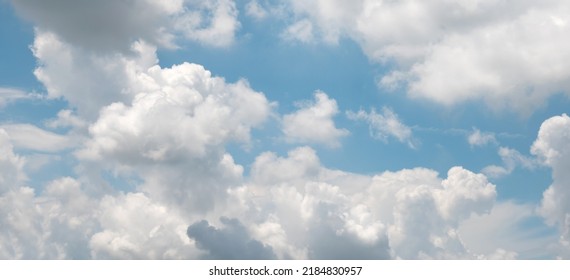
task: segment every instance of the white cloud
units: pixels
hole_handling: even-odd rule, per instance
[[[65,128],[69,127],[77,129],[85,128],[87,125],[86,121],[80,118],[74,113],[70,109],[65,109],[58,112],[57,117],[46,122],[46,126],[52,128]]]
[[[135,77],[158,62],[155,52],[158,46],[174,46],[174,35],[181,33],[187,38],[211,46],[226,47],[232,44],[239,25],[235,3],[228,0],[194,1],[172,0],[164,1],[148,0],[126,3],[106,0],[87,4],[79,4],[74,1],[61,1],[56,4],[47,5],[39,0],[12,1],[17,10],[37,24],[35,38],[32,50],[38,61],[38,66],[34,73],[40,82],[44,84],[50,98],[65,98],[81,118],[93,120],[101,108],[114,102],[129,102],[138,92],[137,83],[144,82]]]
[[[65,98],[73,108],[77,108],[77,113],[84,118],[94,119],[102,107],[111,103],[119,101],[128,102],[138,91],[137,82],[145,83],[136,79],[138,75],[158,62],[155,53],[155,48],[143,43],[134,43],[131,47],[133,54],[126,56],[120,53],[100,54],[89,52],[61,41],[59,37],[53,33],[37,32],[32,49],[33,53],[38,60],[39,65],[34,72],[38,80],[43,83],[50,98]]]
[[[139,92],[130,103],[114,103],[101,109],[99,118],[89,129],[91,137],[77,153],[78,157],[86,162],[92,162],[104,169],[110,169],[121,174],[134,175],[140,177],[144,183],[138,186],[139,190],[146,192],[159,202],[182,206],[201,212],[215,208],[217,203],[224,200],[226,188],[239,183],[242,179],[243,167],[234,163],[232,156],[225,152],[225,145],[231,142],[249,143],[251,129],[260,126],[268,116],[271,110],[271,106],[264,95],[251,89],[245,80],[241,80],[235,83],[226,83],[223,78],[214,77],[200,65],[186,63],[168,68],[162,68],[155,66],[137,75]]]
[[[219,47],[227,47],[233,44],[235,40],[235,34],[241,25],[237,18],[239,13],[233,0],[212,0],[210,1],[191,1],[192,7],[185,9],[185,13],[176,19],[174,29],[181,33],[187,38],[210,46]]]
[[[49,183],[40,196],[36,195],[33,189],[26,187],[14,188],[0,197],[0,209],[4,214],[0,219],[1,228],[0,235],[0,258],[5,259],[142,259],[179,259],[196,258],[199,253],[185,234],[188,221],[171,209],[153,202],[141,193],[118,194],[97,199],[84,192],[80,183],[72,178],[62,178]]]
[[[516,258],[525,259],[530,259],[553,258],[556,253],[556,251],[549,247],[556,241],[556,237],[546,225],[540,224],[540,220],[532,204],[521,204],[510,201],[503,201],[495,204],[489,213],[481,214],[477,214],[462,222],[459,229],[463,242],[469,247],[471,252],[485,259],[512,259]],[[531,225],[535,223],[540,225]]]
[[[72,148],[78,145],[76,142],[71,136],[57,134],[40,128],[30,124],[8,124],[6,125],[0,125],[0,128],[4,129],[15,148],[33,150],[43,152],[57,152]]]
[[[131,105],[120,103],[114,103],[102,109],[99,120],[90,127],[90,131],[94,138],[81,153],[83,157],[94,158],[110,157],[125,162],[137,163],[152,162],[167,162],[182,157],[203,157],[209,149],[219,147],[230,141],[249,141],[249,133],[252,128],[261,124],[270,113],[270,105],[263,94],[253,91],[245,81],[241,80],[233,84],[227,84],[222,78],[214,77],[200,65],[186,63],[163,69],[156,65],[145,72],[136,77],[148,85],[134,99]]]
[[[502,1],[471,1],[455,2],[442,0],[434,1],[411,1],[363,0],[346,3],[339,1],[305,1],[291,0],[292,17],[301,22],[310,21],[315,38],[334,43],[343,37],[351,38],[361,46],[365,54],[373,61],[395,65],[393,71],[382,78],[379,85],[391,88],[399,84],[404,85],[410,97],[426,99],[448,106],[468,101],[482,100],[495,109],[507,107],[525,115],[537,109],[549,96],[562,92],[568,93],[570,45],[567,34],[570,28],[569,5],[563,1],[518,1],[514,3]]]
[[[245,7],[246,11],[245,11],[248,16],[252,17],[256,20],[260,21],[266,19],[269,14],[269,12],[255,0],[252,0],[247,3]]]
[[[355,121],[363,121],[368,122],[370,134],[373,138],[387,142],[389,137],[392,137],[403,143],[407,143],[411,148],[415,148],[414,140],[413,137],[411,128],[404,124],[393,111],[393,110],[387,107],[382,107],[382,113],[377,113],[373,107],[369,113],[361,109],[357,113],[351,111],[345,112],[348,118]]]
[[[489,132],[482,132],[478,129],[477,128],[473,128],[473,130],[471,134],[469,134],[467,139],[469,144],[473,147],[478,146],[484,146],[491,143],[497,143],[497,141],[494,134]]]
[[[532,154],[536,155],[542,163],[552,168],[552,184],[543,194],[541,205],[539,209],[540,214],[544,216],[547,222],[552,225],[557,225],[559,228],[561,244],[566,248],[566,255],[570,249],[570,193],[568,186],[570,183],[570,175],[567,170],[570,170],[570,118],[565,114],[553,117],[544,121],[541,126],[536,139],[531,148]]]
[[[10,140],[9,136],[4,129],[0,128],[0,195],[6,191],[11,189],[17,186],[26,177],[22,171],[23,165],[24,167],[25,160],[17,155],[13,151],[13,146]]]
[[[0,234],[0,259],[80,259],[89,258],[88,240],[98,225],[94,221],[95,205],[91,199],[81,190],[78,182],[70,178],[62,178],[52,182],[46,187],[41,196],[36,196],[33,189],[26,187],[19,187],[13,186],[12,190],[0,196],[0,208],[3,214],[0,220],[2,227]]]
[[[232,216],[239,216],[242,223],[253,229],[255,239],[272,247],[277,257],[291,256],[302,258],[475,258],[463,244],[458,232],[459,225],[474,214],[484,214],[492,208],[496,195],[495,186],[489,183],[484,175],[473,173],[460,167],[451,168],[446,179],[440,179],[435,171],[421,168],[382,173],[362,181],[360,175],[326,169],[320,165],[314,151],[305,147],[290,151],[287,157],[282,158],[266,152],[256,159],[251,172],[251,181],[244,186],[233,190],[230,199],[237,201],[231,204],[241,206],[231,210]],[[331,243],[338,244],[336,248],[330,248]]]
[[[484,176],[459,167],[451,167],[445,179],[432,170],[423,168],[408,169],[369,176],[324,168],[313,148],[295,148],[283,158],[271,152],[262,153],[255,160],[248,175],[224,148],[230,142],[250,143],[250,131],[261,125],[271,112],[271,105],[263,94],[255,91],[243,80],[233,83],[214,77],[200,65],[185,63],[166,68],[157,65],[156,46],[172,46],[175,35],[180,34],[208,45],[226,46],[232,43],[239,25],[234,1],[140,1],[129,6],[122,2],[103,1],[82,6],[72,1],[60,1],[60,6],[28,0],[14,3],[18,10],[38,24],[33,50],[38,60],[37,77],[46,87],[50,98],[65,98],[72,108],[60,112],[50,127],[89,127],[88,138],[77,154],[79,178],[61,178],[50,183],[40,192],[25,186],[24,159],[13,152],[13,145],[41,147],[45,150],[60,150],[61,139],[36,127],[18,125],[0,132],[0,213],[0,258],[109,258],[174,259],[207,257],[240,256],[235,254],[284,258],[442,258],[515,257],[507,241],[497,238],[483,250],[473,253],[470,246],[479,246],[490,234],[473,237],[464,243],[462,224],[490,211],[494,215],[495,187]],[[433,14],[443,3],[389,2],[294,1],[294,11],[309,18],[298,17],[290,30],[298,30],[297,38],[309,42],[319,39],[335,44],[343,35],[355,39],[369,56],[377,61],[394,60],[402,72],[393,79],[407,82],[412,95],[433,97],[450,93],[445,90],[459,90],[449,104],[473,97],[463,92],[477,86],[460,84],[460,78],[472,73],[459,72],[458,84],[436,94],[431,92],[439,80],[422,72],[431,67],[445,71],[462,64],[440,64],[449,60],[441,50],[452,43],[469,43],[465,36],[489,30],[491,37],[498,36],[490,27],[479,25],[480,18],[463,19],[466,13],[498,20],[485,5],[464,8],[483,11]],[[313,143],[338,146],[348,130],[336,128],[333,118],[338,112],[336,101],[317,91],[314,101],[283,117],[283,134],[292,143]],[[557,182],[564,182],[567,162],[556,157],[569,141],[550,141],[555,129],[543,128],[532,152],[545,156],[544,163],[553,166],[555,182],[543,200],[542,213],[560,225],[565,242],[569,226],[564,191]],[[368,121],[375,136],[381,139],[393,138],[412,145],[412,132],[390,109],[384,109],[382,113],[359,111],[353,117]],[[102,178],[100,171],[109,172],[119,180],[129,176],[136,179],[134,190],[124,193]],[[464,28],[451,33],[434,31],[430,19],[447,16]],[[473,70],[477,82],[487,79],[478,72],[484,70],[501,77],[509,68],[491,68],[484,59],[480,68]],[[504,163],[524,164],[521,155],[505,149]],[[29,135],[47,136],[48,142],[37,144]],[[509,16],[518,20],[518,14],[528,14],[523,10],[509,11]],[[236,241],[227,251],[215,246]],[[562,61],[551,71],[565,73]],[[414,91],[414,85],[425,84],[423,93]],[[416,15],[428,21],[418,24],[412,20]],[[9,140],[10,129],[21,137]],[[506,211],[505,220],[518,215]],[[109,13],[118,15],[104,23]],[[483,50],[493,50],[495,46],[483,45]],[[546,39],[552,34],[539,34]],[[470,52],[479,51],[465,47]]]
[[[336,101],[328,97],[326,93],[318,91],[315,94],[315,103],[308,102],[299,106],[299,110],[290,114],[284,115],[282,120],[283,130],[286,141],[293,143],[310,143],[323,144],[332,147],[336,147],[340,146],[340,139],[350,133],[345,129],[340,129],[336,127],[332,117],[338,114],[338,109]]]
[[[496,195],[495,186],[489,183],[484,175],[473,173],[460,167],[454,167],[449,170],[447,179],[443,180],[439,179],[434,171],[424,169],[404,170],[394,173],[387,172],[379,177],[375,178],[374,191],[370,196],[377,196],[383,192],[381,188],[389,186],[388,197],[385,192],[382,199],[393,200],[383,207],[393,207],[393,219],[388,231],[393,257],[400,258],[472,258],[462,242],[458,232],[458,225],[473,214],[478,213],[482,214],[490,210],[494,202]],[[379,200],[374,203],[381,204]]]
[[[187,220],[171,208],[154,202],[142,193],[129,193],[112,196],[105,196],[100,202],[98,218],[102,229],[91,236],[89,243],[93,259],[185,259],[197,257],[197,251],[186,235]]]

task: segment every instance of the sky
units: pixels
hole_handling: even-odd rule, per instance
[[[389,0],[281,0],[112,0],[90,1],[0,0],[0,259],[569,259],[570,251],[570,2],[559,0],[534,1],[480,0],[449,1]]]

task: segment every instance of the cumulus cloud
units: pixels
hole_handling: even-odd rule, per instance
[[[570,250],[570,192],[568,188],[570,184],[570,175],[567,173],[570,168],[570,118],[565,114],[559,116],[555,116],[544,121],[541,126],[536,139],[531,148],[531,152],[538,157],[541,163],[552,168],[552,185],[544,192],[539,211],[545,218],[549,224],[558,226],[560,230],[560,243]]]
[[[104,196],[99,205],[98,221],[101,226],[101,230],[93,234],[89,241],[92,257],[96,259],[184,259],[197,257],[196,251],[185,234],[186,226],[186,220],[170,207],[155,202],[142,193],[130,193],[113,196]]]
[[[4,214],[0,219],[0,223],[3,229],[0,233],[0,259],[81,259],[90,258],[88,240],[98,226],[93,218],[96,204],[81,190],[78,182],[71,178],[62,178],[52,182],[46,186],[42,194],[38,196],[32,188],[13,185],[9,191],[0,196],[0,208]]]
[[[256,160],[251,171],[251,182],[232,191],[230,197],[243,206],[231,209],[233,214],[242,213],[243,223],[252,224],[256,239],[272,247],[278,257],[309,258],[326,258],[333,256],[339,258],[474,258],[462,242],[458,230],[460,223],[475,214],[484,214],[492,208],[496,195],[495,186],[489,183],[484,175],[473,173],[460,167],[450,168],[446,179],[441,179],[435,171],[421,168],[382,173],[364,180],[359,179],[360,175],[327,169],[320,164],[313,150],[308,147],[291,150],[287,157],[278,157],[273,154],[262,154]],[[331,241],[338,245],[330,249]]]
[[[32,50],[39,64],[34,73],[37,78],[46,87],[48,98],[63,98],[69,102],[72,108],[76,108],[79,115],[93,120],[103,106],[119,101],[128,102],[137,91],[136,82],[136,76],[158,62],[155,53],[155,47],[142,43],[134,43],[131,47],[133,54],[126,56],[119,53],[99,54],[87,51],[62,41],[56,34],[37,31]]]
[[[108,156],[124,162],[136,163],[173,161],[181,157],[202,157],[213,147],[218,147],[229,141],[249,141],[249,133],[252,128],[261,124],[269,114],[270,106],[264,95],[251,89],[245,80],[232,84],[227,84],[222,78],[214,77],[200,65],[186,63],[163,69],[158,66],[152,67],[146,72],[137,77],[148,85],[135,97],[131,104],[113,103],[102,110],[99,118],[89,129],[94,138],[80,154],[82,157],[97,159]]]
[[[15,187],[0,196],[0,208],[4,214],[0,219],[1,230],[0,235],[0,259],[178,259],[197,258],[197,251],[185,235],[186,221],[176,214],[173,210],[151,201],[143,193],[136,193],[109,195],[99,199],[85,192],[79,181],[66,177],[50,182],[39,195],[30,187]]]
[[[251,130],[261,126],[270,114],[272,106],[263,94],[252,89],[244,79],[231,83],[214,76],[200,65],[185,63],[166,68],[157,65],[157,47],[173,47],[178,36],[219,47],[231,45],[238,27],[236,3],[228,0],[196,1],[114,1],[86,2],[60,1],[54,5],[27,0],[13,2],[17,10],[37,24],[36,35],[32,49],[39,63],[34,75],[45,85],[49,98],[65,98],[71,108],[60,111],[57,118],[47,123],[48,127],[80,129],[88,137],[74,154],[79,162],[76,178],[58,178],[37,190],[25,186],[25,159],[14,152],[14,147],[26,147],[48,151],[61,151],[64,141],[56,135],[29,125],[11,125],[0,131],[0,258],[184,259],[189,258],[279,258],[283,259],[332,258],[378,259],[391,258],[444,258],[515,257],[514,253],[502,241],[475,255],[470,248],[478,241],[463,242],[461,224],[494,210],[496,190],[485,175],[474,173],[461,167],[451,167],[444,179],[434,170],[419,168],[382,172],[375,175],[356,174],[324,167],[315,151],[308,147],[297,147],[283,156],[270,151],[259,154],[247,172],[225,149],[228,142],[251,143]],[[393,80],[407,83],[411,95],[430,96],[433,87],[426,86],[426,92],[414,91],[414,84],[440,81],[422,72],[432,61],[439,62],[440,49],[455,38],[446,32],[434,33],[430,24],[417,24],[409,19],[411,7],[424,19],[432,19],[432,3],[398,2],[293,1],[294,12],[299,15],[288,30],[297,32],[295,39],[309,42],[321,39],[333,44],[343,36],[354,38],[375,61],[394,60],[401,71]],[[282,118],[283,135],[288,142],[338,146],[349,131],[336,127],[333,118],[338,112],[337,102],[322,92],[315,92],[315,102],[307,102]],[[558,157],[567,141],[558,140],[546,122],[532,151],[555,170],[555,182],[543,198],[542,214],[561,226],[564,242],[570,219],[564,201],[564,190],[558,187],[567,164]],[[381,113],[361,111],[353,114],[354,118],[368,122],[373,135],[381,139],[393,138],[412,146],[412,132],[390,109],[384,109]],[[464,37],[487,27],[463,20],[467,12],[460,9],[459,14],[445,13],[435,18],[448,16],[466,26],[455,34],[461,44]],[[502,77],[505,68],[490,68],[483,59],[479,70]],[[453,102],[460,102],[471,85],[450,88],[459,91]],[[115,182],[134,177],[134,186],[130,190]],[[510,12],[508,16],[518,20],[520,14],[529,14],[523,9]],[[563,64],[552,64],[554,73],[565,73]],[[30,133],[45,138],[45,143],[33,142]],[[517,154],[507,151],[504,156],[518,163]],[[487,15],[490,9],[485,6],[478,16]],[[102,178],[105,171],[115,178]],[[496,47],[483,45],[484,51]],[[547,39],[553,34],[540,34]],[[518,67],[522,71],[535,71]]]
[[[224,228],[217,228],[210,225],[207,221],[203,220],[190,225],[187,230],[188,237],[193,239],[197,242],[197,247],[208,252],[203,257],[206,259],[219,259],[232,260],[239,259],[256,260],[261,259],[265,260],[270,259],[275,259],[276,257],[270,246],[267,246],[257,240],[251,238],[246,228],[236,219],[230,219],[226,217],[221,217],[220,221]]]
[[[377,113],[373,107],[369,113],[361,109],[356,113],[351,111],[345,112],[348,118],[355,121],[365,121],[369,126],[370,135],[374,138],[382,141],[387,142],[389,138],[394,138],[400,142],[408,144],[411,148],[415,148],[415,144],[417,141],[413,139],[412,129],[403,123],[401,121],[397,115],[393,111],[393,110],[387,107],[383,107],[381,113]]]
[[[168,46],[173,47],[175,35],[182,34],[184,38],[195,40],[210,46],[225,47],[232,44],[239,25],[235,3],[228,0],[196,1],[171,0],[167,1],[146,0],[142,1],[99,1],[95,3],[86,3],[74,1],[60,1],[56,4],[47,5],[40,1],[13,1],[14,6],[22,15],[31,19],[37,26],[32,50],[38,61],[38,66],[34,72],[38,80],[44,84],[49,98],[64,98],[82,119],[93,120],[101,108],[114,102],[129,102],[139,91],[138,84],[145,81],[137,80],[137,75],[158,63],[155,52],[158,47]]]
[[[327,94],[318,90],[314,95],[315,103],[307,102],[299,104],[299,109],[295,112],[283,116],[282,124],[282,128],[286,141],[293,143],[310,143],[323,144],[330,147],[336,147],[340,146],[340,139],[348,135],[348,130],[335,127],[333,117],[338,114],[338,109],[337,102],[333,99],[329,98]]]
[[[570,65],[565,58],[570,56],[568,34],[570,26],[568,16],[570,7],[565,1],[519,1],[515,3],[500,1],[469,1],[465,2],[435,1],[352,1],[348,4],[341,1],[308,1],[290,0],[293,17],[300,22],[308,20],[316,37],[334,43],[343,37],[351,38],[361,46],[365,54],[373,61],[395,65],[393,71],[380,79],[380,85],[389,89],[403,84],[410,97],[426,99],[448,106],[472,100],[483,100],[493,107],[508,107],[524,114],[532,112],[553,94],[569,91],[568,76]]]
[[[8,135],[5,130],[0,128],[0,194],[6,191],[11,189],[16,186],[24,179],[25,179],[25,175],[22,170],[25,160],[17,155],[13,151],[13,146]]]
[[[497,141],[494,134],[489,132],[482,132],[478,129],[473,127],[473,131],[469,134],[467,138],[468,142],[471,146],[471,147],[484,146],[491,143],[497,143]]]
[[[129,103],[114,103],[103,108],[98,119],[89,129],[91,137],[76,154],[81,160],[98,163],[102,168],[133,173],[145,182],[138,188],[151,194],[160,201],[183,205],[195,209],[210,209],[214,207],[214,201],[225,196],[225,188],[241,182],[243,167],[235,164],[231,155],[225,152],[225,145],[230,142],[249,143],[251,129],[260,126],[270,113],[271,106],[264,95],[251,89],[245,79],[234,83],[226,83],[223,78],[214,77],[200,65],[185,63],[170,68],[152,67],[137,76],[140,93]]]

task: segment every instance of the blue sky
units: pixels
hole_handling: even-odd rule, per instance
[[[7,213],[0,231],[0,258],[190,259],[205,258],[393,258],[415,259],[500,258],[566,258],[570,257],[568,166],[570,121],[568,117],[570,65],[568,5],[562,1],[509,3],[487,0],[456,3],[411,1],[260,1],[123,1],[39,3],[38,1],[0,1],[0,167],[0,208]],[[214,243],[245,253],[219,252]],[[345,244],[336,250],[327,250],[329,243]]]

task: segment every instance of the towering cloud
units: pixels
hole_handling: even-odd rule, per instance
[[[557,225],[560,230],[560,243],[570,251],[570,176],[567,171],[570,170],[570,118],[565,114],[562,115],[553,117],[543,122],[540,128],[537,139],[532,146],[531,152],[539,158],[542,163],[552,168],[552,176],[553,180],[552,184],[544,193],[539,211],[546,219],[550,224]],[[568,250],[563,254],[568,255]]]

